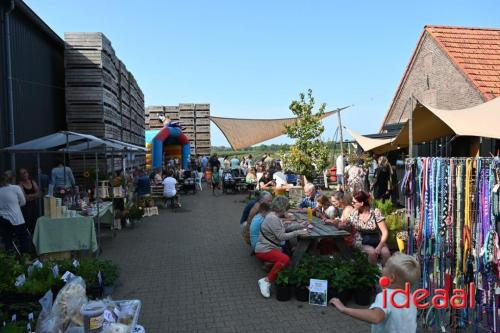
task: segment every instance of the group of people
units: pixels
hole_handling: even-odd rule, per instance
[[[406,281],[415,286],[420,277],[420,265],[413,257],[397,253],[392,256],[386,244],[388,230],[380,211],[370,207],[371,195],[365,191],[358,191],[352,196],[347,192],[339,191],[328,197],[318,192],[312,184],[306,184],[305,189],[305,196],[297,209],[290,209],[288,198],[284,196],[277,196],[273,199],[272,193],[261,191],[256,199],[250,200],[244,208],[240,221],[241,231],[246,242],[250,245],[252,253],[267,266],[268,272],[266,276],[258,280],[258,287],[263,297],[270,297],[271,284],[275,281],[279,272],[289,265],[297,238],[308,234],[307,222],[299,222],[293,212],[305,212],[308,208],[312,209],[314,215],[319,218],[326,224],[331,224],[348,231],[350,235],[344,237],[347,245],[359,248],[367,254],[369,263],[376,264],[380,260],[384,267],[382,274],[388,278],[388,291],[398,288],[404,289]],[[343,313],[372,323],[377,332],[400,331],[404,327],[410,328],[409,332],[415,331],[416,323],[416,311],[414,307],[407,309],[395,309],[392,305],[384,306],[381,292],[369,309],[354,309],[347,307],[337,298],[330,299],[330,303]],[[317,247],[322,246],[321,241]]]
[[[270,284],[274,281],[278,272],[288,265],[290,258],[285,249],[292,250],[294,243],[294,238],[307,234],[306,224],[297,222],[292,212],[305,212],[309,207],[315,216],[319,218],[326,224],[331,224],[348,231],[350,235],[345,237],[346,245],[358,247],[367,254],[370,263],[377,264],[379,257],[383,266],[389,258],[390,252],[386,244],[388,234],[388,230],[383,217],[378,209],[370,208],[370,194],[364,191],[359,191],[353,195],[340,191],[328,197],[318,192],[312,184],[308,183],[305,187],[305,196],[296,210],[290,210],[288,198],[284,196],[278,196],[273,199],[272,195],[266,191],[260,192],[258,198],[249,201],[243,211],[240,222],[243,237],[260,260],[273,263],[273,267],[267,276],[259,281],[260,290],[264,297],[269,297]],[[323,246],[320,241],[319,247]]]
[[[375,199],[380,200],[392,199],[397,181],[395,168],[389,162],[386,156],[381,156],[374,158],[369,166],[366,166],[363,159],[359,158],[352,161],[346,161],[346,153],[345,149],[337,158],[336,163],[336,173],[338,188],[354,193],[362,191],[372,192]]]
[[[55,194],[75,186],[75,180],[72,170],[61,161],[57,161],[49,176],[45,174],[39,168],[37,177],[40,179],[40,184],[30,176],[27,168],[19,168],[17,178],[14,172],[10,171],[6,171],[0,175],[0,236],[4,244],[4,248],[8,251],[13,249],[15,238],[19,241],[20,252],[29,253],[32,251],[32,245],[31,236],[34,232],[37,220],[39,216],[39,207],[36,200],[49,191]]]

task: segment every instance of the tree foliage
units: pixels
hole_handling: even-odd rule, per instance
[[[328,159],[328,145],[321,140],[321,135],[324,131],[324,127],[321,120],[325,112],[326,104],[322,103],[319,107],[318,112],[313,113],[315,101],[310,88],[307,93],[307,100],[304,93],[300,93],[300,100],[292,102],[289,108],[297,119],[294,124],[285,126],[285,132],[290,138],[295,139],[295,143],[291,146],[289,151],[282,154],[282,159],[286,168],[310,178],[316,173],[323,170],[327,167]]]

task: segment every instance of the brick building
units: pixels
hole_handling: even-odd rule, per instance
[[[384,118],[380,132],[382,134],[387,132],[408,120],[412,106],[411,95],[425,104],[441,109],[461,109],[474,106],[500,96],[500,29],[435,26],[425,26],[414,52],[409,62],[390,106]],[[485,138],[457,138],[449,145],[450,138],[443,138],[417,146],[419,155],[448,155],[461,156],[474,155],[479,152],[483,156],[500,149],[499,141]]]

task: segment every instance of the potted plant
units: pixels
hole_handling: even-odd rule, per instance
[[[370,304],[372,299],[374,286],[375,286],[380,276],[380,270],[378,266],[373,264],[370,264],[365,254],[359,251],[354,257],[353,262],[353,275],[352,282],[354,285],[354,297],[356,304],[360,305],[365,306]]]
[[[278,273],[277,276],[275,283],[276,287],[276,297],[278,301],[286,301],[290,300],[291,296],[291,288],[290,283],[291,271],[289,268],[285,268]]]
[[[328,291],[328,299],[335,297],[340,299],[344,304],[348,302],[352,295],[352,282],[353,278],[352,267],[348,263],[344,261],[336,268],[334,268],[330,278],[328,281],[329,286]]]
[[[309,291],[308,287],[309,283],[309,275],[305,267],[300,267],[298,266],[295,270],[293,275],[294,279],[295,291],[295,296],[298,301],[304,302],[308,301],[309,297]]]

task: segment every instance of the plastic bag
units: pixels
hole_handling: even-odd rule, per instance
[[[62,332],[66,330],[72,322],[79,326],[82,326],[83,322],[80,310],[83,304],[87,303],[86,289],[84,280],[80,277],[76,277],[68,282],[59,292],[53,305],[51,313],[58,318],[57,319],[56,325]]]
[[[51,314],[53,299],[53,294],[51,290],[48,290],[46,293],[39,301],[42,307],[42,309],[39,315],[37,322],[37,332],[44,333],[56,333],[58,332],[55,327],[56,323],[56,318]]]

